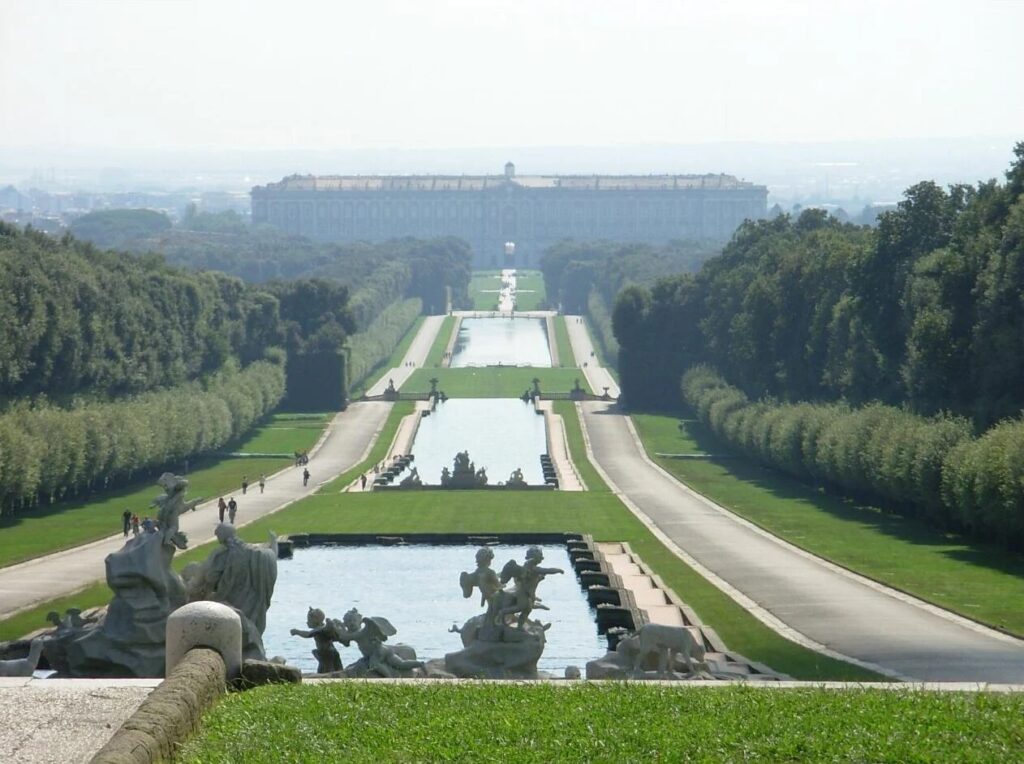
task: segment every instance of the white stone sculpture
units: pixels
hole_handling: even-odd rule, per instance
[[[228,679],[240,675],[242,660],[242,630],[241,619],[237,612],[228,606],[215,602],[203,601],[186,604],[171,614],[167,620],[166,641],[165,675],[169,676],[188,651],[195,647],[204,647],[217,651],[223,658]]]
[[[481,591],[481,603],[487,606],[486,613],[470,618],[462,627],[454,626],[449,630],[461,635],[464,649],[445,655],[445,671],[459,677],[512,678],[538,678],[537,664],[546,644],[545,634],[550,625],[529,619],[529,615],[536,609],[547,609],[536,594],[539,583],[548,575],[562,573],[561,569],[540,567],[543,556],[539,548],[531,547],[522,566],[511,560],[503,567],[500,577],[490,568],[494,551],[484,546],[476,554],[477,567],[474,571],[461,573],[460,583],[464,596],[469,597],[475,587]],[[511,591],[501,588],[513,579],[516,585]]]
[[[36,669],[43,650],[43,639],[37,638],[30,643],[29,653],[27,657],[23,659],[7,660],[0,661],[0,677],[31,677]]]
[[[214,532],[220,544],[203,563],[188,566],[184,572],[187,581],[188,601],[193,602],[205,600],[224,604],[235,609],[241,618],[243,641],[243,656],[248,659],[265,660],[265,654],[262,637],[266,624],[266,613],[270,605],[277,576],[277,539],[272,533],[266,546],[247,544],[238,538],[236,528],[228,523],[220,523]]]

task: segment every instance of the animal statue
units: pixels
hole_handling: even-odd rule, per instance
[[[699,664],[703,663],[705,650],[690,628],[647,623],[636,632],[637,648],[633,664],[633,673],[638,673],[646,657],[655,652],[658,656],[658,675],[664,677],[675,663],[676,656],[680,655],[685,659],[688,672],[694,673],[693,659]]]
[[[21,659],[0,661],[0,677],[31,677],[37,666],[43,649],[43,640],[39,638],[32,640],[27,658]]]

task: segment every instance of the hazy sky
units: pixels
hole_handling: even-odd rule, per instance
[[[906,137],[1024,134],[1024,1],[826,2],[691,2],[432,0],[301,1],[0,0],[0,147],[259,148],[444,147],[653,144],[716,141],[827,141]]]

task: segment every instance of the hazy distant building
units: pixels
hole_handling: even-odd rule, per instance
[[[562,239],[640,241],[660,244],[673,239],[727,240],[744,219],[766,217],[767,188],[724,175],[575,176],[516,176],[513,163],[507,163],[503,175],[469,176],[290,176],[277,183],[252,188],[252,223],[268,223],[289,232],[324,241],[379,241],[403,236],[428,237],[451,235],[465,239],[473,246],[476,267],[494,267],[506,263],[506,243],[515,242],[515,265],[535,266],[546,247]]]

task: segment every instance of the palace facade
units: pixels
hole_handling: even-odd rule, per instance
[[[323,241],[378,241],[407,236],[426,238],[451,235],[467,240],[473,249],[475,268],[536,267],[545,248],[562,239],[632,241],[662,244],[674,239],[726,241],[743,221],[766,216],[767,188],[724,175],[577,176],[517,176],[511,162],[502,175],[468,176],[289,176],[278,182],[252,188],[252,222],[271,224],[288,232]]]

